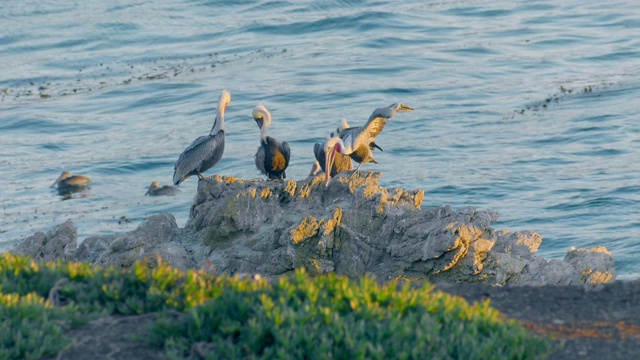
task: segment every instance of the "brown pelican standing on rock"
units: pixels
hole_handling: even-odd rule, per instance
[[[260,146],[255,156],[255,164],[262,174],[267,175],[269,180],[281,180],[286,178],[285,170],[288,166],[290,159],[290,148],[287,142],[281,142],[271,137],[267,136],[267,131],[271,121],[271,116],[268,110],[261,103],[252,110],[252,117],[256,122],[260,129]]]
[[[331,163],[330,168],[330,177],[334,176],[339,173],[346,171],[353,170],[352,160],[348,155],[344,155],[338,151],[334,156]],[[328,143],[330,139],[334,137],[334,134],[332,133],[323,144],[316,143],[314,146],[314,153],[317,163],[322,171],[326,173],[328,172],[326,166],[326,156],[328,147]]]
[[[144,195],[155,196],[163,196],[161,195],[171,196],[175,195],[180,192],[180,190],[174,186],[170,186],[166,185],[161,187],[159,187],[159,182],[157,181],[153,181],[155,182],[152,182],[147,191]]]
[[[402,104],[393,104],[387,107],[379,108],[375,109],[369,118],[364,127],[354,127],[346,128],[339,133],[339,136],[345,145],[341,147],[346,151],[342,154],[347,154],[355,161],[359,163],[356,173],[362,164],[370,162],[378,163],[374,158],[371,151],[373,147],[379,148],[373,141],[381,132],[385,126],[387,121],[393,117],[399,111],[409,111],[414,110],[410,107]],[[346,121],[343,121],[343,127],[346,123]]]
[[[345,148],[345,144],[339,136],[335,136],[326,140],[323,147],[323,151],[325,155],[324,161],[325,169],[331,169],[331,171],[325,171],[325,185],[328,185],[331,177],[342,171],[338,171],[334,175],[333,171],[338,166],[335,166],[335,161],[338,159],[347,159],[349,164],[352,170],[351,159],[348,155],[354,150]],[[321,166],[322,162],[318,161]],[[316,157],[318,156],[316,153]]]
[[[198,138],[189,145],[180,155],[175,165],[173,180],[174,185],[178,185],[192,175],[197,175],[200,180],[207,180],[202,173],[215,165],[222,157],[224,150],[224,139],[225,135],[224,124],[224,117],[226,108],[231,100],[231,95],[225,88],[220,95],[217,110],[217,114],[212,129],[209,134]]]

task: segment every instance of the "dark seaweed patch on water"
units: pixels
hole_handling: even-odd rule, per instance
[[[231,63],[238,62],[251,63],[256,61],[285,56],[289,53],[286,48],[268,48],[229,54],[220,54],[216,52],[186,58],[179,58],[171,59],[163,57],[144,59],[139,62],[101,62],[86,66],[80,66],[75,76],[57,81],[45,77],[31,78],[9,84],[6,81],[0,89],[0,102],[11,100],[15,101],[40,99],[90,93],[141,83],[159,81],[165,82],[171,80],[191,82],[200,80],[204,74],[216,72],[219,68]]]
[[[537,101],[527,104],[523,107],[515,110],[511,113],[503,116],[503,120],[510,119],[514,119],[517,115],[521,115],[530,112],[536,112],[550,109],[553,105],[565,100],[575,98],[591,95],[600,96],[600,92],[613,86],[614,84],[609,82],[596,85],[587,85],[579,87],[569,88],[561,85],[558,92],[553,93],[549,95],[542,100]]]

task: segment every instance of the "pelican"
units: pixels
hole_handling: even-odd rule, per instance
[[[343,118],[341,122],[341,125],[336,129],[336,133],[339,135],[352,128],[348,123],[346,119],[347,118]],[[370,145],[370,147],[372,151],[373,151],[375,147],[381,151],[385,151],[383,149],[374,142],[372,141]]]
[[[325,141],[324,145],[324,149],[325,157],[324,159],[325,169],[331,169],[331,171],[325,171],[325,185],[329,185],[328,184],[332,176],[336,176],[333,174],[334,164],[334,160],[339,159],[338,155],[343,156],[343,159],[347,159],[352,169],[351,159],[349,158],[349,154],[353,152],[353,149],[349,148],[345,148],[345,145],[342,139],[338,136],[333,136]],[[316,157],[318,156],[316,153]]]
[[[330,177],[334,176],[339,173],[353,169],[352,161],[350,157],[339,152],[337,152],[333,158],[332,163],[330,166]],[[316,143],[314,146],[314,154],[318,165],[323,172],[328,173],[326,165],[327,164],[326,159],[329,147],[335,146],[335,144],[329,145],[329,140],[335,136],[332,132],[331,134],[323,144]],[[341,146],[344,147],[344,144]]]
[[[153,181],[149,187],[145,195],[154,196],[163,196],[161,195],[171,196],[175,195],[181,191],[177,188],[173,186],[169,186],[167,185],[160,187],[158,181]]]
[[[264,105],[260,104],[252,110],[252,117],[256,122],[260,129],[260,146],[255,156],[255,164],[262,174],[267,175],[269,180],[281,180],[286,178],[285,170],[288,166],[290,159],[290,148],[287,142],[281,142],[271,137],[267,136],[267,131],[271,121],[271,115]]]
[[[231,100],[231,95],[225,88],[220,95],[217,110],[217,115],[209,135],[205,135],[198,138],[189,145],[180,155],[175,165],[174,170],[173,181],[174,185],[178,185],[192,175],[197,175],[200,180],[206,180],[203,173],[215,165],[222,157],[224,150],[224,138],[225,134],[224,125],[224,117],[226,108]]]
[[[82,175],[75,175],[71,176],[69,171],[63,171],[61,174],[54,182],[50,187],[58,187],[59,189],[64,188],[78,188],[87,186],[92,180]]]
[[[348,152],[342,154],[348,154],[354,160],[359,163],[356,172],[358,172],[360,167],[364,164],[369,162],[378,163],[374,158],[371,151],[375,147],[380,148],[372,142],[381,132],[386,124],[387,120],[391,119],[398,111],[410,111],[414,108],[401,104],[394,103],[387,107],[379,108],[375,109],[369,118],[364,127],[352,127],[346,128],[339,133],[339,136],[343,142],[342,149]],[[346,120],[343,120],[343,127],[346,123]]]

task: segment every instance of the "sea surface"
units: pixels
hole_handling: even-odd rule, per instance
[[[501,213],[496,229],[535,230],[544,237],[539,253],[546,258],[562,259],[570,247],[605,246],[613,252],[620,280],[640,277],[640,1],[575,1],[366,1],[332,0],[293,1],[117,0],[104,1],[0,0],[0,246],[4,251],[37,231],[46,231],[70,218],[76,224],[81,240],[91,235],[130,231],[147,217],[165,211],[173,212],[180,226],[185,224],[198,179],[187,179],[176,197],[144,197],[151,181],[170,184],[176,159],[189,143],[212,128],[219,92],[226,87],[233,96],[226,115],[226,148],[222,160],[206,174],[232,175],[242,178],[260,177],[253,160],[259,141],[259,130],[249,114],[255,105],[262,102],[274,116],[269,135],[290,143],[292,155],[288,178],[305,179],[313,163],[313,144],[321,141],[346,118],[353,125],[363,124],[373,109],[398,101],[416,108],[413,112],[397,114],[375,141],[385,150],[375,155],[380,165],[366,164],[361,169],[381,171],[383,186],[426,190],[423,207],[490,208]],[[49,186],[64,169],[93,178],[90,190],[65,198]]]

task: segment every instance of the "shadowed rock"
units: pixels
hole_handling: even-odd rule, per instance
[[[64,260],[73,260],[77,249],[77,229],[70,220],[68,220],[46,233],[38,232],[28,238],[16,248],[13,253],[32,257],[37,261],[54,261],[59,259]]]
[[[171,214],[161,214],[150,218],[133,231],[122,235],[88,238],[78,249],[75,259],[102,265],[129,266],[137,260],[158,255],[170,264],[183,269],[209,267],[218,274],[260,274],[271,277],[292,272],[296,268],[303,267],[313,274],[333,272],[354,278],[369,273],[383,280],[399,277],[452,282],[477,282],[500,285],[605,283],[615,279],[614,263],[610,253],[604,248],[570,250],[564,260],[547,260],[535,254],[543,239],[537,233],[529,231],[494,230],[491,226],[499,217],[493,210],[478,211],[470,206],[456,211],[448,206],[422,210],[423,190],[384,189],[377,183],[381,173],[363,172],[350,177],[351,173],[338,174],[326,188],[321,176],[299,181],[271,182],[215,176],[199,184],[185,229],[178,229]]]

